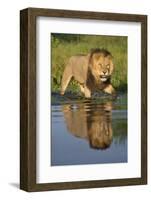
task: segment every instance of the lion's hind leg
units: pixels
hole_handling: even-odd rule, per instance
[[[67,65],[63,73],[61,84],[61,90],[60,94],[63,95],[64,95],[66,89],[72,77],[72,72],[70,68],[71,67]]]

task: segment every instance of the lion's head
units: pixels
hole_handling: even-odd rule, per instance
[[[89,65],[91,72],[93,76],[97,82],[105,82],[111,77],[114,67],[113,62],[113,58],[110,52],[104,49],[93,49],[90,54]]]

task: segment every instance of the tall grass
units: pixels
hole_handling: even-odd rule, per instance
[[[125,36],[100,36],[84,35],[62,34],[52,34],[51,41],[51,70],[52,78],[51,76],[52,91],[58,91],[60,90],[61,80],[63,72],[64,69],[67,62],[71,55],[72,56],[78,54],[88,54],[92,48],[104,48],[111,52],[114,58],[114,65],[115,67],[114,72],[112,76],[112,83],[114,87],[118,90],[123,92],[127,90],[127,37]],[[71,81],[69,85],[68,90],[74,91],[78,91],[79,89],[75,81]]]

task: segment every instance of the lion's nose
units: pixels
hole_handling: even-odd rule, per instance
[[[105,71],[103,71],[104,76],[107,72]]]

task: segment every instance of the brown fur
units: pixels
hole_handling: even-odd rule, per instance
[[[64,71],[61,84],[61,95],[64,95],[66,89],[72,77],[73,78],[79,83],[79,84],[81,91],[84,95],[86,97],[91,97],[91,93],[96,90],[102,90],[110,94],[115,94],[115,91],[110,81],[111,77],[114,67],[111,53],[104,49],[93,49],[90,54],[84,55],[79,55],[70,57],[70,58],[64,70]]]

